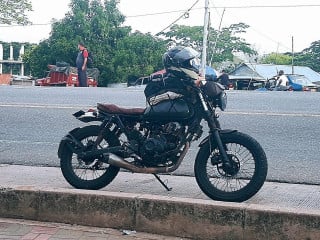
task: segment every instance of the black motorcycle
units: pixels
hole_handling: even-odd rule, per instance
[[[121,168],[136,173],[144,173],[153,174],[167,190],[172,190],[160,178],[157,174],[170,173],[176,170],[180,165],[189,149],[191,143],[199,139],[203,135],[202,124],[206,122],[209,129],[208,135],[200,143],[194,166],[195,177],[200,188],[207,196],[214,200],[238,202],[245,201],[257,193],[264,183],[267,173],[267,160],[264,150],[257,141],[250,136],[235,130],[221,129],[216,108],[225,110],[227,101],[226,94],[222,86],[215,82],[207,82],[199,87],[192,82],[183,82],[184,87],[182,91],[175,89],[166,89],[155,95],[147,97],[147,108],[125,108],[110,104],[98,104],[96,109],[85,112],[81,110],[73,114],[77,119],[85,123],[98,122],[98,124],[73,129],[61,140],[58,152],[63,176],[73,187],[81,189],[100,189],[112,182]]]

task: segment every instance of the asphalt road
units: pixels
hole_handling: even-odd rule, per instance
[[[81,109],[86,110],[91,107],[95,107],[97,102],[112,103],[127,107],[145,107],[145,102],[142,88],[77,88],[0,86],[0,164],[16,164],[38,166],[59,166],[59,160],[57,156],[57,150],[60,139],[70,130],[76,127],[84,125],[73,117],[72,113]],[[229,91],[227,111],[221,112],[220,120],[223,128],[236,129],[252,136],[258,140],[265,150],[269,163],[268,180],[295,183],[301,183],[320,184],[319,148],[320,136],[319,132],[320,120],[320,93],[314,92],[268,92],[246,91]],[[184,175],[193,175],[193,161],[197,151],[197,143],[194,143],[185,160],[175,174]]]

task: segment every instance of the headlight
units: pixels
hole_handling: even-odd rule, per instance
[[[219,97],[219,101],[218,105],[221,110],[224,111],[226,109],[227,103],[227,96],[225,92],[224,92],[222,93],[221,93]]]

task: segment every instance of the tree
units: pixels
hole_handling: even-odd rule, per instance
[[[116,45],[116,40],[126,35],[130,30],[126,28],[120,28],[120,26],[124,21],[124,17],[117,8],[117,2],[114,0],[105,1],[95,0],[91,1],[83,0],[72,0],[70,5],[71,10],[64,19],[59,22],[54,23],[52,29],[52,33],[49,39],[50,43],[58,52],[55,53],[56,58],[67,62],[73,65],[75,64],[76,54],[75,48],[79,41],[83,41],[86,46],[94,55],[96,67],[103,69],[108,65],[108,60],[107,56],[110,56]]]
[[[113,57],[112,61],[115,68],[113,79],[117,82],[121,82],[126,81],[129,77],[134,76],[139,77],[148,75],[163,68],[162,60],[162,56],[166,49],[166,42],[149,34],[143,34],[139,32],[136,32],[125,37],[118,42],[114,57]]]
[[[14,23],[21,24],[25,25],[30,23],[26,14],[26,12],[31,11],[32,11],[32,6],[30,1],[28,0],[1,0],[0,3],[0,24],[10,24]]]
[[[311,46],[298,53],[294,55],[294,61],[295,65],[298,65],[307,66],[311,68],[315,71],[320,72],[320,40],[319,40],[312,43],[311,42]]]
[[[117,0],[105,0],[104,2],[100,0],[94,0],[90,1],[84,0],[72,0],[70,4],[70,10],[62,20],[53,23],[50,38],[42,42],[31,52],[26,60],[30,65],[33,75],[42,77],[44,68],[49,64],[55,64],[59,61],[63,61],[68,63],[74,67],[77,54],[77,45],[79,41],[84,42],[87,48],[93,53],[94,57],[95,67],[99,68],[102,80],[106,82],[110,79],[105,79],[113,69],[110,65],[110,56],[112,56],[118,40],[127,35],[131,30],[126,27],[121,28],[120,26],[124,21],[124,17],[117,8]]]
[[[115,82],[125,82],[129,76],[145,76],[162,68],[162,56],[170,44],[179,44],[191,46],[200,51],[202,50],[202,34],[203,28],[198,26],[193,27],[174,25],[169,32],[160,34],[166,38],[155,37],[150,34],[143,34],[139,32],[132,33],[130,27],[123,27],[122,25],[125,19],[117,7],[118,0],[71,0],[70,6],[70,10],[63,19],[52,24],[52,30],[49,39],[42,41],[37,47],[33,48],[26,54],[25,61],[29,65],[34,76],[43,76],[43,72],[47,69],[47,64],[55,64],[59,61],[64,61],[74,67],[76,57],[78,52],[76,48],[79,41],[84,42],[89,51],[94,55],[94,67],[100,69],[99,86],[106,86],[110,83]],[[208,47],[209,56],[213,56],[213,61],[218,62],[222,62],[228,60],[233,60],[233,53],[239,51],[249,54],[253,54],[256,52],[251,49],[249,44],[237,35],[244,33],[248,26],[242,23],[239,23],[223,29],[219,32],[211,29],[210,41],[215,43]]]
[[[213,28],[210,32],[209,39],[211,43],[209,48],[208,55],[212,58],[212,62],[216,62],[233,61],[234,53],[237,52],[241,52],[250,56],[258,54],[255,50],[251,48],[249,43],[248,43],[242,38],[239,35],[246,33],[246,30],[249,26],[243,23],[239,23],[237,24],[232,24],[228,27],[222,28],[222,31],[214,31]]]
[[[268,64],[284,65],[288,65],[292,63],[292,57],[286,54],[275,53],[271,53],[269,54],[268,54],[261,59],[261,63]]]
[[[177,25],[173,25],[168,32],[164,33],[161,33],[158,35],[166,37],[169,41],[169,45],[175,45],[179,44],[180,45],[193,47],[195,49],[199,51],[201,51],[202,46],[203,32],[203,27],[199,26],[193,26]]]
[[[224,28],[220,31],[216,30],[212,28],[209,31],[209,35],[208,58],[214,62],[233,61],[233,52],[242,52],[251,55],[256,54],[256,51],[251,48],[249,43],[244,42],[246,41],[237,35],[245,33],[245,29],[249,27],[249,26],[243,23],[239,23],[237,24],[233,24],[226,28]],[[193,26],[173,25],[168,33],[160,33],[160,35],[164,36],[170,40],[172,45],[178,44],[186,46],[190,46],[198,50],[198,51],[202,51],[203,27],[201,26]]]
[[[30,66],[34,76],[43,76],[43,72],[47,69],[47,64],[54,64],[59,61],[64,61],[74,67],[77,54],[78,53],[76,48],[79,41],[83,42],[94,57],[94,66],[100,70],[99,86],[106,86],[110,83],[115,82],[123,82],[127,81],[128,76],[144,76],[162,68],[161,58],[166,49],[166,42],[149,34],[135,33],[131,33],[131,28],[121,26],[124,21],[124,17],[117,8],[117,0],[105,0],[104,2],[100,0],[72,0],[70,6],[71,10],[66,15],[64,19],[53,23],[50,38],[41,42],[37,47],[30,50],[25,59]]]
[[[39,45],[34,45],[26,51],[23,57],[23,61],[27,64],[26,65],[30,70],[31,74],[35,77],[45,77],[46,73],[47,70],[48,72],[48,64],[52,64],[52,57],[50,53],[51,52],[50,45],[48,40],[45,40],[41,42],[40,41]]]

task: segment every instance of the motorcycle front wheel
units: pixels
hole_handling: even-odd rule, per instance
[[[70,184],[74,187],[80,189],[86,189],[95,190],[100,189],[108,185],[117,175],[120,169],[118,167],[112,166],[102,161],[103,156],[86,158],[80,158],[77,154],[73,153],[66,144],[61,151],[62,151],[60,162],[60,166],[64,177],[67,181]],[[81,128],[73,133],[73,137],[83,144],[84,148],[84,151],[93,151],[96,149],[100,149],[112,146],[116,146],[120,145],[119,139],[111,132],[109,131],[105,134],[104,138],[98,146],[95,145],[95,141],[101,129],[99,126],[92,125]]]
[[[265,152],[259,143],[253,138],[246,134],[238,132],[231,132],[233,133],[221,134],[221,139],[224,146],[232,167],[227,168],[222,162],[222,159],[218,148],[213,139],[209,140],[200,148],[195,161],[194,169],[197,182],[202,191],[209,197],[214,200],[220,201],[237,202],[241,202],[247,200],[257,193],[260,190],[264,183],[267,175],[267,160]]]

